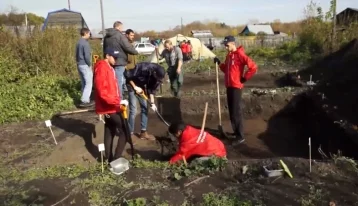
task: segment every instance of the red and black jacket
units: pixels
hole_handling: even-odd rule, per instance
[[[239,46],[235,52],[229,52],[226,57],[225,62],[219,65],[220,69],[225,75],[225,85],[227,88],[230,87],[242,89],[245,85],[241,82],[241,78],[246,78],[244,79],[249,80],[257,71],[257,66],[255,62],[249,57],[246,55],[242,46]],[[248,72],[244,73],[245,64],[248,68]]]
[[[224,144],[218,139],[206,132],[201,133],[201,130],[195,128],[191,126],[186,126],[181,136],[179,144],[179,149],[177,153],[169,160],[171,164],[175,163],[184,158],[187,159],[194,156],[210,156],[214,155],[220,157],[226,157],[226,150]]]
[[[122,111],[120,110],[120,101],[119,90],[116,76],[114,70],[109,63],[104,60],[100,60],[95,64],[94,69],[95,96],[95,109],[97,114],[110,114]]]

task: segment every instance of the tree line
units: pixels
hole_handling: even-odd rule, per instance
[[[0,13],[0,27],[1,25],[10,26],[20,26],[25,25],[26,19],[27,17],[27,24],[37,26],[43,24],[45,20],[45,18],[32,13],[21,13],[16,11],[16,9],[11,9],[13,10],[8,13]]]
[[[222,22],[207,22],[195,21],[181,27],[182,26],[177,26],[171,30],[167,30],[159,32],[152,30],[139,33],[138,32],[138,36],[148,37],[153,38],[168,38],[174,36],[179,33],[185,35],[190,36],[192,30],[210,30],[213,35],[217,37],[222,37],[227,35],[231,35],[236,36],[244,29],[247,24],[243,25],[231,26],[226,24]],[[262,23],[271,25],[274,31],[278,31],[283,32],[289,34],[298,33],[301,31],[301,27],[302,21],[288,22],[282,22],[278,19],[271,22]],[[256,20],[249,20],[248,24],[257,24],[260,23]]]

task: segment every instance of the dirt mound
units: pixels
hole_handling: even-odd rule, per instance
[[[346,121],[354,125],[358,125],[358,102],[358,98],[356,90],[358,86],[358,39],[354,39],[339,50],[327,56],[312,66],[300,72],[301,79],[305,82],[309,80],[311,74],[313,81],[317,83],[317,87],[314,87],[313,92],[317,98],[316,99],[319,103],[319,105],[326,105],[327,109],[331,108],[339,120]]]

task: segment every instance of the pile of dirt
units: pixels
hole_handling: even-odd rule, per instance
[[[358,39],[354,39],[339,50],[327,56],[320,61],[299,73],[303,82],[309,81],[310,75],[312,75],[312,80],[317,84],[313,89],[313,94],[317,97],[315,101],[319,101],[319,105],[326,105],[327,109],[332,109],[338,119],[339,120],[346,121],[354,125],[358,125],[358,102],[358,96],[356,90],[358,86]]]

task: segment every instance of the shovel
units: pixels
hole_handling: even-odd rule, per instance
[[[219,121],[218,130],[220,135],[224,138],[228,138],[227,134],[224,131],[222,126],[221,109],[220,95],[219,82],[219,80],[218,65],[216,62],[216,76],[217,92],[218,105]]]
[[[167,123],[160,113],[156,110],[157,111],[155,111],[157,115],[165,125],[169,127],[169,123]],[[151,103],[148,98],[143,91],[141,94],[139,94],[142,98],[146,100],[150,105]]]
[[[134,147],[130,132],[128,120],[127,110],[127,106],[123,105],[121,105],[122,111],[122,116],[124,120],[125,128],[126,132],[125,130],[125,136],[126,134],[127,141],[130,145],[131,149],[131,152],[132,160],[134,160]]]

